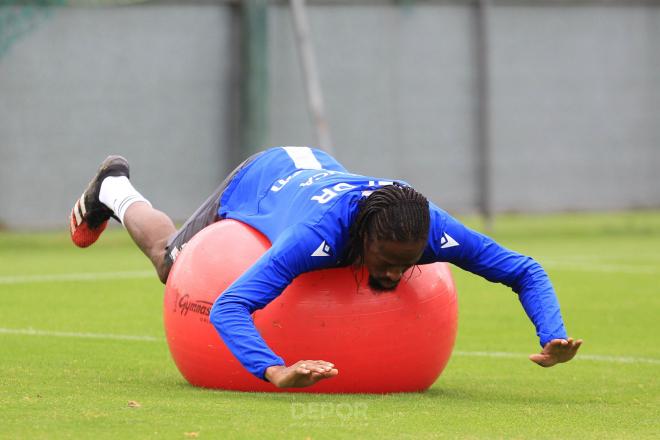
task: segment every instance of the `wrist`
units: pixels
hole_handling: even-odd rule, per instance
[[[286,368],[286,366],[282,365],[274,365],[269,367],[265,370],[264,377],[266,380],[276,385],[275,381],[280,371]]]

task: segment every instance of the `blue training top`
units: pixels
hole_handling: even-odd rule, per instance
[[[276,147],[263,152],[236,174],[221,197],[218,214],[223,218],[236,219],[254,227],[270,239],[272,247],[216,299],[210,314],[210,320],[230,350],[248,371],[262,379],[268,366],[286,364],[266,344],[254,326],[251,314],[273,300],[300,274],[314,270],[339,266],[349,241],[349,228],[356,214],[359,200],[379,187],[394,183],[390,180],[352,174],[325,152],[307,147]],[[488,237],[466,227],[429,201],[431,220],[428,243],[419,264],[448,262],[492,281],[510,286],[518,295],[524,309],[535,326],[542,346],[553,339],[567,337],[555,292],[544,269],[533,259],[504,248]]]

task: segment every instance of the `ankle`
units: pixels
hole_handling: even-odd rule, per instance
[[[111,176],[105,178],[101,185],[99,196],[99,200],[110,209],[119,219],[122,224],[124,224],[124,218],[128,208],[137,202],[143,202],[151,206],[150,202],[139,193],[133,186],[127,177],[123,176]]]

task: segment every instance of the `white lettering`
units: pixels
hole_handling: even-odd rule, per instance
[[[323,178],[332,175],[339,173],[337,171],[327,170],[324,171],[316,174],[307,179],[306,181],[300,184],[300,187],[309,186]]]
[[[337,193],[326,188],[324,188],[322,194],[311,197],[311,200],[314,200],[321,204],[324,204],[328,202],[338,195],[337,194]]]
[[[368,407],[367,403],[363,402],[356,402],[354,405],[354,416],[357,418],[367,419],[367,411]]]
[[[364,402],[346,403],[318,402],[300,403],[296,402],[291,404],[291,417],[295,420],[321,420],[330,419],[335,417],[343,421],[355,420],[359,419],[368,420],[368,404]]]
[[[334,191],[341,192],[349,190],[354,188],[357,186],[346,183],[337,183],[333,188]]]
[[[300,184],[300,187],[308,186],[313,184],[316,181],[320,179],[329,175],[331,174],[328,172],[321,172],[323,173],[318,173],[314,175],[309,178],[304,182]]]
[[[292,176],[287,177],[289,178],[283,179],[279,179],[277,182],[279,185],[280,186],[274,185],[271,187],[271,191],[276,192],[277,192],[280,190],[291,180]]]
[[[314,196],[310,199],[316,201],[321,204],[325,204],[337,196],[341,192],[347,191],[351,189],[356,188],[356,186],[344,182],[342,183],[338,183],[332,187],[332,190],[325,188],[322,189],[322,194]]]
[[[305,404],[301,403],[292,403],[291,410],[291,415],[293,419],[298,419],[304,417],[306,413],[306,408]]]
[[[371,180],[368,184],[370,186],[385,186],[392,185],[395,183],[392,181],[375,181]]]
[[[291,175],[283,179],[279,179],[276,184],[275,184],[271,187],[271,191],[276,192],[280,191],[290,180],[302,172],[304,171],[302,170],[298,170]]]

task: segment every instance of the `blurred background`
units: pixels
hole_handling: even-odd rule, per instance
[[[179,221],[184,220],[243,158],[269,145],[318,145],[330,150],[352,172],[409,181],[442,208],[456,214],[480,214],[486,218],[505,212],[603,211],[660,208],[660,1],[501,0],[448,1],[310,0],[306,1],[166,1],[0,0],[0,227],[20,230],[67,228],[69,211],[104,157],[114,152],[128,157],[134,184],[152,203]]]

